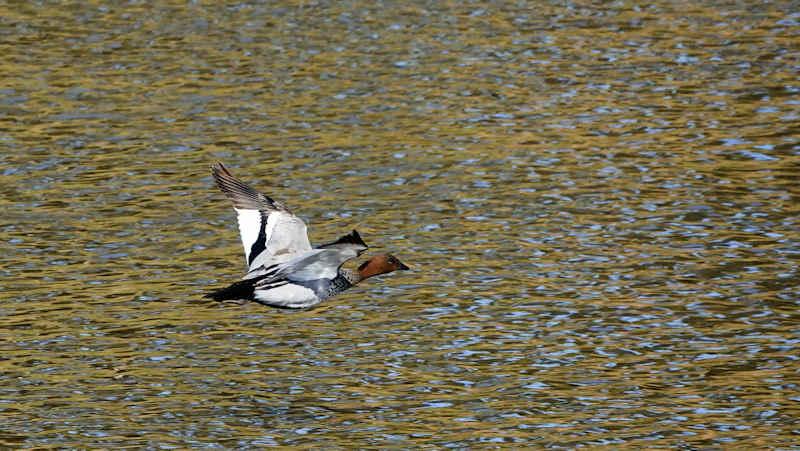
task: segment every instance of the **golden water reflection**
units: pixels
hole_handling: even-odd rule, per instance
[[[696,447],[757,449],[792,447],[798,431],[798,203],[797,16],[787,2],[752,5],[659,2],[645,7],[616,2],[603,8],[581,4],[414,3],[399,5],[363,3],[89,4],[0,6],[0,209],[0,276],[0,445],[8,447],[373,447]],[[312,239],[319,243],[356,227],[375,251],[392,251],[416,270],[366,284],[312,311],[284,312],[252,304],[212,304],[200,295],[240,276],[243,264],[232,210],[209,179],[209,163],[222,159],[247,180],[285,202],[309,221]]]

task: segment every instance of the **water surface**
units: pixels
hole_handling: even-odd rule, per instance
[[[785,449],[797,446],[800,414],[799,256],[800,17],[790,1],[769,4],[665,2],[640,7],[621,1],[602,7],[581,3],[241,3],[224,6],[176,2],[87,4],[0,6],[0,251],[0,445],[10,447],[248,448],[265,445],[336,448],[435,447],[623,447]],[[243,261],[232,209],[210,179],[209,164],[222,160],[238,175],[288,205],[309,222],[312,242],[326,242],[356,227],[375,252],[393,252],[415,270],[370,281],[310,311],[288,312],[251,304],[215,304],[201,295],[241,276]]]

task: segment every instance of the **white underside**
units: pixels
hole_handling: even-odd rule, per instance
[[[259,301],[271,305],[290,308],[303,308],[312,306],[317,304],[321,301],[311,289],[292,283],[278,287],[265,290],[255,290],[254,297]]]

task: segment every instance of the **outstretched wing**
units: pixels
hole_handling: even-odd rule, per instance
[[[326,249],[343,250],[350,253],[355,252],[356,257],[368,249],[367,245],[361,238],[357,231],[353,230],[350,234],[345,235],[334,241],[316,247],[314,250]],[[284,254],[272,257],[271,260],[259,266],[251,265],[250,271],[242,278],[249,279],[262,278],[273,271],[278,263],[286,262],[300,255],[296,253],[294,254]],[[258,261],[262,260],[259,257]]]
[[[358,256],[365,248],[357,245],[344,247],[316,249],[305,253],[285,262],[267,267],[256,284],[256,289],[275,286],[284,282],[306,283],[322,279],[331,280],[338,276],[339,267],[347,261]]]
[[[212,174],[218,186],[233,203],[236,212],[248,270],[252,270],[266,264],[270,264],[285,260],[292,255],[311,250],[311,246],[307,235],[307,226],[301,219],[294,215],[281,203],[257,191],[232,175],[222,163],[217,162],[212,167]]]

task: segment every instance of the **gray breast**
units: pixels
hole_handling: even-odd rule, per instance
[[[295,284],[301,285],[314,291],[317,296],[322,300],[332,297],[353,286],[341,273],[333,279],[327,279],[325,278],[306,281],[294,281]]]

